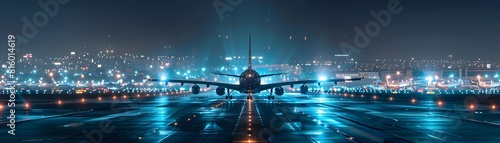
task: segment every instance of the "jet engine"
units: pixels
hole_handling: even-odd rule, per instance
[[[283,95],[284,93],[284,89],[280,86],[281,87],[277,87],[273,90],[275,90],[275,94],[279,96]]]
[[[308,91],[308,86],[304,84],[300,86],[300,93],[302,94],[306,94]]]
[[[225,88],[221,87],[217,87],[216,90],[216,94],[220,96],[221,96],[225,94]]]
[[[192,93],[195,94],[199,94],[200,92],[200,87],[196,84],[194,84],[191,89]]]

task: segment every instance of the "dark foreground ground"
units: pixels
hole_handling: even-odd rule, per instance
[[[169,95],[157,93],[101,95],[96,94],[74,95],[26,95],[17,97],[15,136],[8,135],[7,116],[9,116],[6,99],[7,95],[1,95],[0,102],[3,106],[0,110],[0,132],[1,142],[67,142],[71,143],[102,142],[171,142],[175,143],[194,142],[294,142],[301,143],[312,142],[316,143],[335,142],[498,142],[500,138],[500,117],[497,108],[498,95],[423,95],[401,94],[363,94],[349,93],[300,95],[295,93],[288,93],[282,96],[276,96],[274,101],[269,101],[264,93],[255,96],[253,101],[246,101],[246,95],[235,94],[236,99],[227,100],[222,96],[217,96],[213,93],[205,93],[197,95]]]

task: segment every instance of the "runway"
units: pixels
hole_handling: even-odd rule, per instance
[[[54,99],[33,99],[29,101],[30,107],[17,107],[16,136],[7,135],[7,128],[0,128],[2,135],[2,142],[146,142],[284,142],[295,142],[299,143],[312,142],[316,143],[335,142],[466,142],[497,142],[500,135],[500,117],[498,111],[485,105],[478,105],[473,108],[467,108],[463,101],[443,102],[420,99],[414,101],[392,96],[353,94],[316,94],[304,95],[293,93],[287,93],[282,96],[276,96],[274,101],[268,100],[265,92],[255,96],[253,101],[246,100],[246,95],[235,94],[235,99],[229,100],[211,93],[204,93],[196,95],[168,95],[152,94],[148,96],[144,93],[135,95],[105,96],[93,96],[63,99],[65,101]],[[7,113],[4,107],[0,123],[5,126]]]

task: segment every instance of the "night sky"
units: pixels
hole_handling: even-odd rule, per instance
[[[67,55],[72,51],[88,51],[95,52],[106,49],[130,53],[150,55],[191,55],[215,58],[220,56],[247,55],[248,34],[252,33],[254,55],[261,55],[278,60],[303,60],[318,59],[344,53],[338,45],[343,42],[353,45],[356,32],[352,29],[359,26],[363,31],[366,24],[375,20],[369,11],[387,10],[388,0],[244,0],[238,5],[233,6],[225,0],[219,1],[234,10],[224,12],[222,21],[213,5],[214,0],[199,0],[195,1],[177,0],[162,1],[100,0],[74,0],[59,6],[59,12],[49,18],[45,26],[37,28],[38,32],[25,43],[19,43],[19,53],[31,52],[36,57],[50,57]],[[379,58],[420,58],[443,59],[452,54],[454,58],[465,59],[489,58],[495,60],[500,59],[498,52],[500,48],[500,1],[496,0],[438,0],[400,0],[402,11],[391,16],[391,20],[386,27],[381,27],[378,35],[370,38],[370,43],[357,54],[356,58],[364,60]],[[25,17],[32,22],[35,14],[43,10],[36,0],[28,1],[0,0],[0,31],[1,35],[14,34],[25,37],[22,32],[24,23],[21,18]],[[1,42],[6,45],[7,38]]]

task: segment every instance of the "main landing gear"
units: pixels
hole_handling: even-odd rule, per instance
[[[273,88],[271,88],[269,93],[271,93],[267,96],[268,98],[268,100],[274,100],[274,95],[272,95],[273,91]]]
[[[230,92],[230,90],[228,87],[227,92],[226,100],[227,99],[233,99],[233,97],[230,93],[233,91]]]

